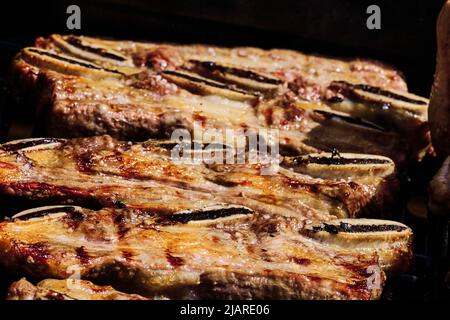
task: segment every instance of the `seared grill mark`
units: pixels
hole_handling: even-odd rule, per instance
[[[85,51],[107,58],[114,60],[120,61],[124,61],[127,60],[123,57],[110,52],[102,48],[92,47],[82,43],[82,41],[78,38],[71,36],[70,36],[63,39],[71,45]]]
[[[178,146],[181,148],[182,147],[189,147],[190,145],[191,144],[187,143],[176,141],[169,141],[165,142],[161,142],[156,145],[159,147],[165,149],[170,150]],[[152,143],[144,142],[143,144],[142,142],[142,147],[146,149],[146,148],[150,148],[156,144]]]
[[[77,258],[78,258],[81,264],[88,264],[90,261],[90,257],[88,253],[86,251],[84,246],[82,246],[75,249]]]
[[[313,227],[313,232],[325,231],[329,233],[336,234],[340,232],[351,233],[379,232],[391,231],[395,231],[400,232],[406,230],[406,227],[392,224],[393,225],[382,224],[384,225],[367,225],[359,224],[353,225],[348,223],[340,222],[340,224],[336,225],[324,223],[322,225]]]
[[[37,211],[34,211],[24,215],[22,215],[14,219],[25,221],[34,218],[42,217],[53,213],[61,213],[59,212],[70,213],[71,213],[77,210],[75,208],[71,206],[64,206],[66,207],[50,208],[46,209]]]
[[[232,181],[227,180],[225,177],[220,176],[217,176],[213,177],[204,177],[208,180],[222,186],[230,188],[235,187],[240,185],[240,183]]]
[[[300,157],[293,159],[293,165],[309,164],[332,165],[344,165],[353,164],[357,165],[374,164],[387,164],[391,162],[387,159],[369,158],[346,158],[338,156],[339,157],[327,157],[310,156],[306,157]]]
[[[287,185],[291,188],[298,189],[300,188],[304,190],[308,191],[312,193],[318,193],[320,188],[321,187],[317,184],[313,184],[305,183],[302,181],[286,177],[284,180],[286,184]]]
[[[225,84],[219,83],[214,82],[192,76],[175,71],[171,70],[166,70],[162,72],[165,74],[172,75],[178,77],[183,78],[192,82],[201,84],[213,87],[220,89],[232,91],[243,94],[257,96],[259,96],[255,93],[254,93],[247,91],[241,90],[234,88],[231,87]]]
[[[344,101],[344,98],[340,96],[333,96],[329,98],[328,97],[327,102],[328,102],[332,104],[336,103],[340,103]]]
[[[212,220],[231,216],[236,215],[246,215],[254,213],[251,209],[243,207],[231,207],[229,208],[225,208],[210,210],[202,210],[192,211],[181,213],[177,213],[172,215],[168,215],[158,219],[160,223],[168,222],[173,223],[187,223],[191,221]]]
[[[176,257],[171,254],[170,251],[166,250],[166,258],[167,260],[173,268],[177,268],[180,267],[185,264],[185,263],[184,259],[180,257]]]
[[[278,85],[284,83],[281,80],[265,76],[249,70],[240,69],[235,67],[230,67],[221,65],[210,61],[206,61],[190,60],[190,62],[205,69],[209,71],[218,71],[222,73],[226,73],[234,75],[239,77],[253,80],[259,82]]]
[[[40,55],[47,56],[51,58],[59,60],[64,62],[81,66],[87,68],[95,70],[101,70],[111,72],[111,73],[122,74],[122,73],[116,70],[111,69],[98,66],[91,63],[81,61],[72,59],[65,57],[60,56],[60,55],[45,51],[39,50],[34,48],[30,48],[29,51]]]
[[[290,260],[291,261],[299,265],[307,266],[311,264],[311,260],[306,258],[303,258],[291,257]]]
[[[45,138],[41,139],[36,139],[28,141],[24,141],[16,143],[4,144],[0,146],[0,149],[7,152],[12,152],[31,147],[39,145],[42,145],[65,141],[64,139],[50,138]]]
[[[379,125],[361,118],[357,117],[353,117],[334,113],[323,110],[314,110],[314,114],[315,113],[322,115],[328,119],[336,118],[348,123],[352,124],[366,127],[377,130],[384,131],[388,131],[388,129],[383,127]]]
[[[132,205],[126,207],[131,208],[135,212],[136,212],[145,217],[163,216],[172,214],[174,211],[171,209],[164,207],[158,207],[146,208],[146,206]]]

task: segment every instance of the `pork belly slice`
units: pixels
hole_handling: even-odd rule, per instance
[[[290,221],[280,222],[242,206],[218,206],[200,211],[185,210],[172,214],[137,209],[106,209],[95,211],[72,206],[60,206],[37,208],[18,214],[11,219],[0,223],[0,262],[8,269],[21,271],[28,277],[40,279],[50,278],[65,279],[75,272],[85,279],[110,283],[122,291],[138,293],[145,296],[163,295],[172,298],[285,299],[373,299],[379,297],[385,277],[380,265],[376,249],[360,251],[355,249],[359,244],[355,240],[355,246],[341,246],[314,239],[293,229]],[[381,230],[369,222],[363,232],[375,234]],[[400,232],[397,230],[383,231],[378,239],[380,244],[390,238],[384,232]],[[385,225],[396,226],[403,232],[408,227],[386,221]],[[360,232],[354,226],[353,231]]]
[[[23,278],[11,284],[7,294],[7,300],[147,300],[149,299],[135,294],[127,294],[116,290],[109,286],[98,286],[87,280],[81,280],[69,279],[65,280],[51,279],[44,280],[35,285]]]
[[[169,137],[175,128],[185,128],[193,132],[194,123],[199,121],[204,128],[239,129],[279,128],[283,148],[299,154],[326,151],[336,148],[342,152],[375,154],[388,156],[400,164],[411,158],[421,158],[430,146],[427,124],[427,100],[407,92],[406,85],[396,71],[378,64],[360,60],[342,61],[311,56],[287,50],[263,50],[252,48],[240,48],[228,49],[198,45],[184,46],[122,42],[112,42],[83,37],[53,35],[48,38],[37,41],[37,47],[25,48],[14,60],[13,84],[19,94],[32,95],[50,135],[63,137],[108,134],[121,139],[146,139],[150,137]]]
[[[9,142],[0,146],[0,190],[2,194],[36,200],[47,200],[63,203],[76,203],[114,207],[147,208],[169,212],[190,208],[193,203],[201,207],[219,202],[243,205],[268,214],[299,218],[303,223],[322,222],[337,217],[344,218],[371,214],[379,216],[388,212],[398,185],[392,160],[378,156],[346,154],[313,154],[310,158],[286,157],[282,160],[278,173],[274,175],[262,175],[263,164],[188,164],[172,161],[171,154],[173,142],[149,141],[142,143],[120,142],[108,136],[68,140],[51,138],[39,138]]]

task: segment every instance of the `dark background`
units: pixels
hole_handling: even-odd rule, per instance
[[[182,0],[146,1],[140,0],[36,1],[31,3],[15,0],[2,1],[0,17],[0,72],[5,72],[12,57],[22,46],[32,44],[34,38],[52,33],[75,33],[120,38],[180,42],[201,42],[228,46],[239,45],[250,45],[264,47],[280,47],[297,49],[303,51],[343,57],[358,56],[379,59],[394,65],[404,73],[412,91],[425,96],[429,95],[435,63],[435,26],[437,13],[445,0],[233,0],[210,1],[194,0]],[[81,31],[74,32],[66,29],[66,7],[72,3],[81,6]],[[371,3],[381,6],[382,30],[368,30],[366,26],[366,9]]]

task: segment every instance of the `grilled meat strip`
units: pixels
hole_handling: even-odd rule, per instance
[[[7,298],[9,300],[147,300],[147,298],[134,294],[127,294],[118,291],[109,286],[98,286],[88,281],[71,279],[64,280],[48,279],[39,282],[36,286],[24,279],[21,279],[11,285],[8,291]]]
[[[375,63],[359,60],[343,61],[307,55],[287,50],[262,50],[254,48],[239,48],[229,49],[196,45],[189,46],[109,41],[85,37],[52,35],[47,39],[38,39],[36,47],[24,49],[14,60],[13,84],[18,94],[34,92],[41,120],[47,120],[48,134],[63,137],[108,134],[121,139],[144,140],[150,137],[169,137],[175,128],[184,128],[193,131],[196,122],[203,128],[242,129],[276,128],[280,130],[280,142],[285,150],[298,154],[326,151],[336,148],[343,152],[376,154],[387,156],[400,163],[409,158],[420,158],[429,146],[427,123],[427,100],[407,92],[405,83],[396,71]]]
[[[411,232],[405,225],[387,222],[374,224],[371,220],[344,221],[336,223],[346,230],[337,230],[349,234],[365,233],[360,239],[348,237],[347,242],[353,242],[356,246],[342,245],[337,241],[323,238],[319,241],[294,229],[291,222],[280,217],[272,218],[244,207],[234,206],[210,208],[202,211],[183,211],[170,214],[144,209],[105,209],[96,211],[70,206],[58,206],[33,209],[19,214],[0,224],[0,262],[7,268],[23,271],[26,275],[36,278],[48,278],[65,279],[75,272],[83,278],[109,282],[127,292],[134,292],[147,296],[162,295],[172,298],[212,298],[253,299],[261,298],[284,299],[371,299],[379,297],[384,280],[384,274],[378,261],[377,248],[400,234],[410,239]],[[361,244],[362,239],[367,236],[372,239],[373,250],[368,250],[367,244]]]
[[[277,175],[263,175],[264,164],[187,164],[172,160],[171,153],[175,142],[148,141],[142,143],[120,142],[108,136],[67,140],[51,138],[41,138],[13,141],[0,146],[0,190],[2,194],[37,200],[50,200],[56,203],[73,203],[114,207],[143,208],[165,211],[191,209],[193,205],[201,208],[218,203],[240,204],[268,214],[297,217],[304,223],[321,222],[338,217],[355,217],[365,214],[381,215],[388,212],[398,185],[392,160],[379,156],[347,154],[313,154],[309,157],[283,157]]]

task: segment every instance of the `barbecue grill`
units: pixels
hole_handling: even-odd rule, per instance
[[[307,53],[311,52],[341,57],[350,56],[359,56],[381,60],[394,65],[403,72],[412,92],[428,96],[433,78],[435,59],[435,26],[436,18],[443,1],[377,1],[382,10],[382,30],[369,30],[365,27],[366,9],[372,1],[328,0],[317,1],[311,0],[246,1],[242,0],[223,1],[213,6],[206,1],[148,1],[97,0],[78,2],[82,13],[82,30],[67,31],[65,21],[68,1],[51,1],[32,5],[26,11],[14,5],[3,11],[8,15],[0,22],[3,33],[0,37],[0,134],[2,142],[10,140],[40,135],[41,129],[32,113],[22,111],[26,102],[15,100],[10,93],[7,83],[8,68],[12,58],[21,48],[32,43],[37,36],[53,33],[70,33],[138,40],[158,41],[210,43],[224,46],[251,45],[265,48],[276,47],[293,48]],[[427,187],[428,183],[437,170],[443,159],[428,157],[402,175],[402,190],[395,219],[414,229],[414,259],[410,271],[394,278],[389,279],[383,292],[382,299],[392,300],[409,299],[450,299],[450,291],[443,280],[449,269],[450,249],[447,245],[449,238],[448,228],[449,224],[448,216],[436,215],[428,209]],[[27,203],[0,198],[0,214],[10,215],[30,207]],[[17,275],[0,276],[0,294],[4,294],[8,285],[17,279]]]

